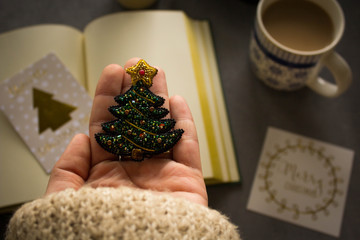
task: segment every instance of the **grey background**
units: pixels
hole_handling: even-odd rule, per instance
[[[335,99],[324,98],[306,88],[296,92],[288,93],[275,91],[263,85],[249,70],[248,55],[248,47],[257,1],[225,0],[159,0],[151,9],[167,9],[182,10],[195,19],[205,19],[210,21],[218,60],[219,68],[227,104],[230,122],[242,180],[242,184],[227,184],[208,187],[209,205],[225,214],[239,227],[242,237],[247,239],[334,239],[333,237],[248,211],[246,207],[259,157],[267,128],[273,126],[355,150],[355,157],[345,209],[340,239],[360,239],[360,194],[359,190],[360,176],[359,162],[360,142],[360,90],[359,71],[360,16],[359,12],[360,2],[348,0],[339,1],[345,14],[346,26],[344,36],[336,49],[349,63],[353,71],[353,82],[351,88],[343,95]],[[0,33],[17,28],[42,23],[52,23],[67,24],[82,30],[91,20],[106,14],[125,10],[114,0],[51,0],[0,0]],[[8,220],[12,214],[0,214],[1,235],[3,235]],[[323,76],[329,77],[328,73],[324,71]]]

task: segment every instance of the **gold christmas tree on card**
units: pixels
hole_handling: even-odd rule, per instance
[[[61,127],[63,125],[71,120],[70,113],[77,109],[69,104],[63,103],[53,99],[53,95],[33,87],[33,109],[38,108],[39,135],[47,129],[50,128],[54,131]]]

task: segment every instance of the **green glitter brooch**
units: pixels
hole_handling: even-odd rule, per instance
[[[157,69],[148,65],[144,60],[140,60],[136,65],[126,69],[126,72],[131,75],[132,87],[126,92],[113,98],[119,105],[109,107],[109,111],[117,118],[115,120],[103,123],[102,128],[106,133],[96,133],[95,137],[100,146],[109,152],[119,156],[119,159],[123,160],[142,161],[146,158],[150,158],[154,155],[169,151],[180,139],[184,131],[181,129],[173,129],[176,122],[174,119],[163,119],[169,112],[169,110],[161,107],[164,103],[165,99],[155,94],[148,89],[152,86],[153,77],[157,74]]]

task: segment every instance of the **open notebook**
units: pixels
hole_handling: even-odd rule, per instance
[[[113,14],[99,18],[88,24],[83,32],[68,26],[51,24],[39,25],[24,28],[6,33],[0,35],[0,81],[10,77],[52,51],[60,59],[78,81],[88,90],[89,94],[93,96],[100,73],[106,65],[113,63],[123,65],[129,58],[140,57],[146,60],[149,64],[162,67],[165,71],[170,95],[178,94],[186,99],[191,109],[197,128],[200,146],[203,171],[206,184],[229,182],[238,182],[240,179],[220,80],[208,21],[198,21],[190,19],[181,11],[133,11]],[[45,189],[48,176],[41,168],[4,115],[0,113],[1,134],[7,141],[1,140],[0,149],[0,207],[15,203],[14,198],[19,202],[30,200],[41,195]],[[23,159],[27,166],[15,164],[11,159]],[[16,196],[3,200],[3,193]],[[5,171],[12,174],[6,174],[7,179],[1,179]]]

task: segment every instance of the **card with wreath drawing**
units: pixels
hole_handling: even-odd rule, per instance
[[[353,160],[354,152],[348,149],[278,129],[271,127],[268,130],[253,184],[247,208],[255,212],[318,231],[337,237],[340,235],[341,226]]]

